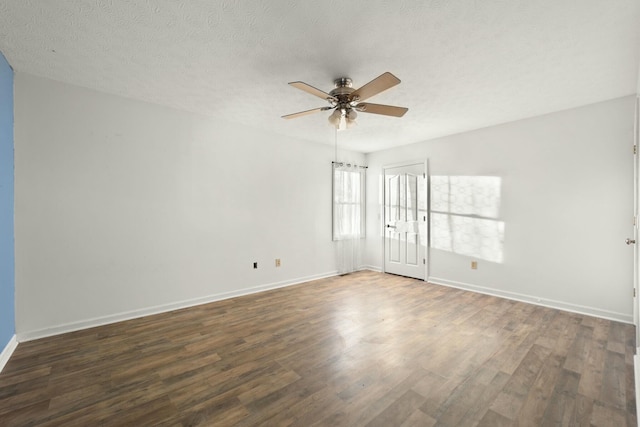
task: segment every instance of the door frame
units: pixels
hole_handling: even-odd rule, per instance
[[[386,274],[386,257],[385,226],[386,222],[385,213],[386,187],[385,170],[400,167],[418,165],[423,165],[425,183],[423,196],[426,202],[426,242],[424,242],[424,255],[425,259],[423,275],[423,281],[427,282],[429,277],[430,255],[430,176],[428,168],[428,158],[423,160],[413,160],[383,165],[382,168],[381,193],[382,197],[381,204],[380,226],[382,251],[382,272]]]
[[[634,190],[633,203],[634,214],[633,223],[633,238],[636,242],[633,246],[633,321],[635,326],[636,348],[636,354],[640,353],[640,301],[638,293],[640,290],[640,251],[638,248],[639,243],[640,201],[640,161],[639,157],[640,145],[640,97],[636,96],[635,100],[634,119],[634,132],[633,136],[634,152],[634,158],[633,162],[634,168],[634,182],[633,186]]]
[[[634,358],[634,379],[636,396],[640,395],[640,295],[638,295],[640,288],[640,251],[638,248],[639,243],[640,211],[640,142],[640,96],[636,95],[635,101],[634,118],[633,150],[634,156],[633,164],[634,166],[634,184],[633,207],[634,211],[633,226],[633,238],[636,242],[633,249],[633,322],[635,326],[635,332],[636,346]],[[640,405],[636,405],[636,415],[640,420]]]

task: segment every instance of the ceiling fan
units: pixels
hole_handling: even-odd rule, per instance
[[[409,108],[361,102],[400,83],[399,79],[388,71],[358,89],[352,89],[352,80],[348,78],[339,78],[334,81],[335,89],[327,93],[301,81],[289,82],[290,85],[327,101],[331,105],[286,115],[281,117],[285,119],[291,119],[322,111],[334,110],[328,119],[330,124],[341,130],[354,125],[358,112],[377,114],[397,117],[401,117],[407,112]]]

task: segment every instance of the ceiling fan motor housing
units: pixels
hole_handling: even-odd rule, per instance
[[[332,90],[329,94],[338,100],[338,102],[332,102],[337,108],[347,110],[354,106],[356,101],[349,95],[356,90],[352,86],[352,79],[344,77],[334,80],[335,89]]]

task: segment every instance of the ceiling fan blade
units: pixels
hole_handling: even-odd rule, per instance
[[[402,82],[398,78],[389,72],[386,72],[350,94],[352,99],[357,96],[359,101],[365,100],[394,86]]]
[[[398,117],[402,117],[408,110],[408,108],[378,104],[366,103],[360,103],[355,106],[357,111],[368,113],[384,115]]]
[[[329,94],[312,86],[300,81],[290,82],[289,85],[290,85],[311,94],[316,96],[325,100],[333,100],[337,101],[337,99]]]
[[[290,119],[299,117],[311,114],[322,111],[325,111],[330,109],[333,107],[320,107],[322,108],[318,108],[304,111],[286,115],[282,116],[282,118],[286,119]]]

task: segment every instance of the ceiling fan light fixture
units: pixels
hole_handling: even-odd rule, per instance
[[[345,115],[345,119],[346,129],[348,129],[352,128],[357,125],[356,119],[357,117],[357,113],[356,111],[352,109],[348,109]]]
[[[329,124],[335,127],[339,127],[342,115],[342,112],[337,109],[333,111],[333,112],[328,118]]]
[[[347,120],[345,115],[342,115],[339,123],[338,130],[343,131],[341,130],[345,130],[348,128],[347,124]]]

